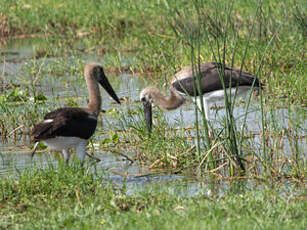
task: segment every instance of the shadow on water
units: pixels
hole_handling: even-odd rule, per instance
[[[253,181],[238,182],[234,187],[234,182],[218,181],[190,178],[186,176],[172,175],[155,172],[144,166],[141,166],[136,162],[131,165],[127,162],[125,158],[109,152],[102,151],[95,146],[95,156],[102,160],[94,166],[95,170],[106,170],[106,177],[119,186],[126,185],[128,194],[136,191],[140,191],[153,185],[158,186],[163,190],[166,189],[171,190],[180,196],[209,195],[223,196],[229,189],[254,189],[262,186]],[[87,89],[83,77],[72,75],[65,75],[59,76],[55,77],[51,74],[46,74],[36,87],[36,91],[43,91],[45,96],[56,99],[50,108],[63,106],[67,102],[66,99],[71,99],[80,106],[87,104]],[[28,145],[30,145],[26,139],[26,143],[21,141],[15,143],[0,143],[0,174],[4,175],[18,172],[24,169],[35,165],[43,168],[49,165],[56,165],[58,161],[53,154],[36,154],[32,161],[30,157]],[[32,43],[27,41],[17,41],[7,45],[6,49],[1,54],[3,60],[0,64],[0,73],[5,76],[0,84],[7,84],[6,80],[17,83],[22,82],[26,76],[23,73],[23,68],[27,67],[33,56],[33,50]],[[128,107],[132,108],[136,107],[140,92],[149,82],[142,78],[133,76],[129,74],[121,74],[117,76],[111,73],[108,77],[115,89],[119,97],[125,98],[124,105],[124,109]],[[193,126],[195,122],[194,104],[184,105],[181,109],[165,113],[165,117],[169,124],[175,126]],[[302,127],[306,127],[305,115],[301,116],[300,113],[305,113],[304,109],[294,109],[290,115],[287,108],[282,108],[274,112],[276,126],[280,126],[287,130],[288,124],[289,116],[297,116],[297,122],[300,122]],[[261,131],[261,122],[258,103],[253,103],[247,117],[248,130],[257,133]],[[221,121],[225,115],[225,109],[211,111],[212,123],[216,128],[220,128]],[[111,99],[107,96],[105,92],[102,92],[103,103],[102,109],[107,111],[115,108],[121,110],[120,106],[113,104]],[[116,120],[112,119],[112,115],[104,115],[101,116],[104,123],[108,123],[107,129],[112,129],[112,124],[116,124]],[[235,117],[239,117],[238,124],[239,128],[243,120],[240,116],[244,113],[244,106],[238,106],[235,111]],[[83,55],[82,58],[87,61],[96,61],[103,64],[103,59],[98,58],[93,55]],[[287,139],[284,140],[284,152],[290,152],[290,146]],[[100,140],[104,138],[104,134],[98,131],[94,137]],[[254,140],[256,144],[261,142],[260,136],[255,135]],[[306,149],[306,143],[304,138],[300,142],[300,146]],[[56,58],[46,58],[45,63],[56,61]],[[300,135],[305,135],[304,128]],[[13,80],[9,77],[15,77]]]

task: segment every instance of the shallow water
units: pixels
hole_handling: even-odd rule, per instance
[[[174,182],[174,184],[166,188],[176,191],[178,195],[189,196],[204,194],[207,195],[214,194],[223,195],[229,186],[228,182],[219,182],[218,188],[214,188],[216,182],[205,181],[206,182],[188,178],[184,176],[172,175],[154,172],[136,162],[131,165],[127,160],[120,156],[107,152],[102,151],[95,147],[95,156],[102,160],[95,165],[95,169],[106,170],[108,178],[113,182],[120,185],[126,184],[128,189],[128,193],[141,190],[154,183],[164,189],[163,185]],[[56,99],[52,102],[52,107],[58,107],[62,106],[70,99],[80,105],[85,105],[87,102],[87,89],[83,77],[66,75],[54,77],[52,74],[46,74],[42,80],[40,78],[35,90],[43,92],[46,97],[51,97]],[[56,165],[58,161],[53,154],[36,154],[32,160],[30,156],[29,142],[28,139],[11,143],[0,143],[0,175],[4,175],[17,172],[34,165],[42,167],[49,165]],[[19,84],[21,88],[29,82],[30,76],[24,74],[23,69],[29,67],[33,53],[33,41],[23,40],[15,40],[8,44],[3,51],[1,59],[3,60],[0,64],[0,73],[4,73],[2,84],[12,83]],[[150,83],[148,80],[128,74],[108,74],[108,77],[118,96],[126,99],[123,103],[123,107],[113,103],[112,99],[104,92],[101,92],[103,100],[102,109],[107,111],[111,109],[126,110],[130,108],[134,109],[138,106],[139,94],[142,89]],[[297,107],[292,107],[290,115],[288,108],[282,108],[278,110],[265,112],[267,117],[274,113],[274,125],[283,129],[287,129],[289,124],[289,118],[294,121],[299,123],[302,128],[299,131],[298,135],[306,136],[306,114],[304,109]],[[195,126],[195,115],[193,102],[177,110],[164,113],[165,118],[170,125],[181,127]],[[247,130],[258,134],[262,129],[258,102],[254,99],[248,111],[246,122],[247,126]],[[218,110],[211,110],[210,115],[211,119],[210,123],[217,129],[221,128],[222,121],[225,114],[225,108]],[[113,115],[103,114],[102,121],[105,131],[117,126],[118,121],[111,116]],[[238,127],[242,127],[243,121],[242,115],[246,112],[244,106],[236,106],[235,115],[238,119]],[[282,151],[290,156],[291,154],[291,147],[288,139],[284,136],[284,142]],[[94,55],[82,55],[83,60],[103,63],[103,59],[95,57]],[[306,138],[299,139],[299,147],[306,150]],[[56,63],[58,58],[45,58],[44,63]],[[94,138],[103,139],[105,135],[100,132],[100,127]],[[260,136],[255,135],[254,140],[255,145],[261,143]],[[254,182],[250,182],[243,185],[246,187],[255,187]],[[36,42],[42,42],[38,38]]]

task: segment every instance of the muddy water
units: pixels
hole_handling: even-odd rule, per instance
[[[135,192],[133,191],[144,189],[144,185],[149,186],[152,184],[156,184],[162,188],[165,183],[174,182],[174,186],[167,187],[175,191],[180,195],[191,196],[199,194],[223,194],[230,183],[222,183],[216,188],[216,182],[200,182],[183,176],[173,175],[167,175],[150,171],[148,168],[139,166],[137,162],[130,164],[123,157],[115,155],[109,152],[105,152],[95,147],[95,156],[103,160],[95,165],[95,170],[106,170],[108,178],[116,184],[120,185],[124,183],[127,185],[129,194]],[[85,105],[87,102],[87,89],[83,78],[79,76],[71,76],[67,75],[56,77],[47,74],[38,84],[36,90],[44,92],[44,96],[55,98],[51,107],[58,107],[62,106],[67,102],[66,99],[71,99],[79,105]],[[44,167],[48,165],[56,165],[58,161],[52,154],[36,154],[32,160],[30,157],[28,143],[19,142],[15,143],[0,143],[0,175],[15,173],[29,167],[34,166]],[[1,82],[6,85],[7,81],[12,82],[17,84],[24,81],[26,77],[23,73],[23,68],[28,66],[33,55],[33,49],[32,42],[24,41],[17,41],[7,45],[1,55],[0,72],[6,76]],[[123,108],[113,103],[109,96],[104,92],[102,92],[103,103],[102,109],[107,111],[114,108],[121,110],[121,109],[134,108],[141,105],[137,103],[140,91],[150,83],[148,80],[128,74],[122,74],[115,76],[115,74],[109,74],[108,77],[119,97],[126,98]],[[298,108],[293,108],[290,114],[286,108],[282,108],[278,110],[267,112],[267,116],[274,113],[276,127],[282,127],[287,130],[290,116],[295,121],[301,124],[302,130],[298,135],[305,135],[306,127],[305,110]],[[180,109],[165,113],[165,118],[170,125],[187,127],[195,125],[195,113],[193,104],[187,104]],[[248,130],[258,134],[262,129],[258,101],[253,101],[249,109],[246,122]],[[211,119],[210,124],[218,129],[221,128],[222,121],[225,116],[225,109],[211,110],[210,115]],[[244,106],[238,106],[235,110],[235,115],[238,119],[238,128],[242,126],[244,120],[242,116],[245,112]],[[107,115],[102,115],[102,123],[105,124],[104,129],[112,129],[112,125],[118,122]],[[84,55],[82,58],[87,61],[95,61],[103,64],[104,60],[93,55]],[[288,139],[284,138],[283,152],[291,154],[291,148]],[[306,143],[304,138],[299,141],[300,148],[306,149]],[[260,144],[260,137],[256,135],[254,138],[255,144]],[[56,58],[47,58],[44,62],[56,62]],[[102,139],[105,137],[96,133],[95,138]],[[246,186],[254,187],[254,183],[250,183]]]

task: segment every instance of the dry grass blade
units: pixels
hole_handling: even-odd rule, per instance
[[[210,148],[202,159],[198,167],[198,171],[200,172],[200,169],[203,164],[211,152],[214,150],[220,145],[224,143],[224,141],[220,142],[217,142]]]

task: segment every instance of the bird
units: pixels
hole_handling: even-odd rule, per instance
[[[33,157],[39,143],[42,142],[52,149],[62,151],[63,157],[66,163],[69,161],[69,149],[75,148],[79,162],[83,163],[85,157],[88,140],[94,133],[97,125],[97,121],[101,108],[102,102],[98,82],[119,105],[120,101],[106,77],[102,66],[97,63],[92,62],[85,65],[84,73],[89,95],[89,102],[87,106],[83,108],[71,107],[62,107],[48,113],[44,116],[44,120],[35,125],[32,131],[31,136],[32,141],[35,142],[31,156]]]
[[[204,111],[207,122],[209,119],[209,111],[211,103],[224,99],[224,87],[228,95],[229,91],[233,95],[243,95],[252,88],[256,89],[262,86],[258,78],[254,75],[236,68],[229,67],[221,63],[213,62],[208,63],[203,63],[198,66],[188,66],[176,73],[171,82],[170,89],[170,93],[168,97],[166,97],[155,87],[149,86],[142,90],[140,94],[140,99],[143,104],[144,116],[147,130],[151,133],[152,125],[152,104],[155,104],[165,110],[173,110],[178,108],[187,100],[196,98],[196,102],[199,108],[201,108],[201,95],[203,99]],[[199,72],[199,77],[196,76]]]

